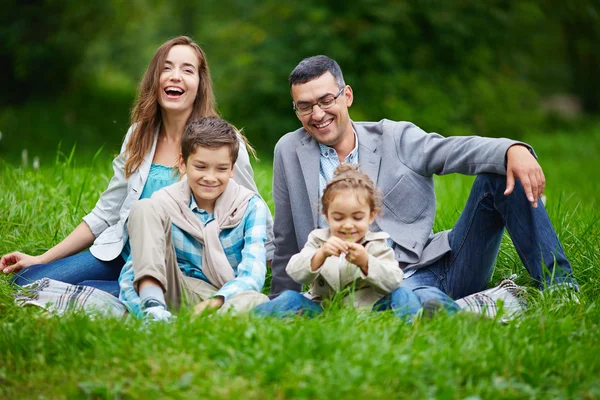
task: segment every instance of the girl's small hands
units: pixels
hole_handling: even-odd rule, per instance
[[[347,253],[349,248],[349,243],[335,236],[331,236],[323,245],[320,249],[323,249],[324,254],[326,257],[331,256],[338,256],[342,253]]]
[[[346,260],[351,263],[357,265],[363,272],[366,276],[368,273],[368,254],[364,246],[360,244],[356,243],[347,243],[349,249],[346,255]]]

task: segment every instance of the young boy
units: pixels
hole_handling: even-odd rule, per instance
[[[124,267],[120,277],[120,298],[134,316],[167,321],[172,315],[169,310],[177,311],[182,305],[196,305],[195,312],[201,312],[208,308],[214,309],[244,311],[269,300],[260,292],[264,284],[266,272],[266,233],[267,207],[258,195],[233,181],[233,167],[238,155],[238,139],[235,129],[225,121],[211,116],[191,122],[186,128],[182,141],[179,170],[183,177],[181,181],[156,192],[150,199],[140,200],[132,207],[127,226],[130,234],[131,260]]]

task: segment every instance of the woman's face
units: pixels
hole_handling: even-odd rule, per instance
[[[198,58],[192,47],[185,45],[176,45],[171,48],[168,54],[160,74],[158,100],[163,112],[176,114],[185,113],[191,113],[198,90],[199,84]]]

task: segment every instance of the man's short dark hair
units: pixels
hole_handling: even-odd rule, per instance
[[[343,75],[340,67],[336,61],[324,55],[320,55],[306,58],[299,63],[290,74],[289,79],[290,89],[293,85],[306,83],[319,77],[328,72],[332,74],[336,83],[340,89],[345,86]]]
[[[185,163],[190,155],[194,153],[197,147],[202,147],[212,149],[217,149],[224,146],[230,149],[232,165],[236,162],[239,150],[239,141],[236,130],[232,125],[220,118],[216,117],[205,117],[189,122],[185,130],[182,140],[182,156]]]

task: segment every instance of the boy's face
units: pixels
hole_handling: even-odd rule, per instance
[[[179,168],[182,174],[187,174],[188,183],[193,193],[195,201],[200,208],[213,213],[216,199],[224,192],[227,186],[229,179],[233,177],[233,166],[230,149],[225,146],[213,149],[197,146],[194,152],[190,154],[186,162],[181,156]]]

